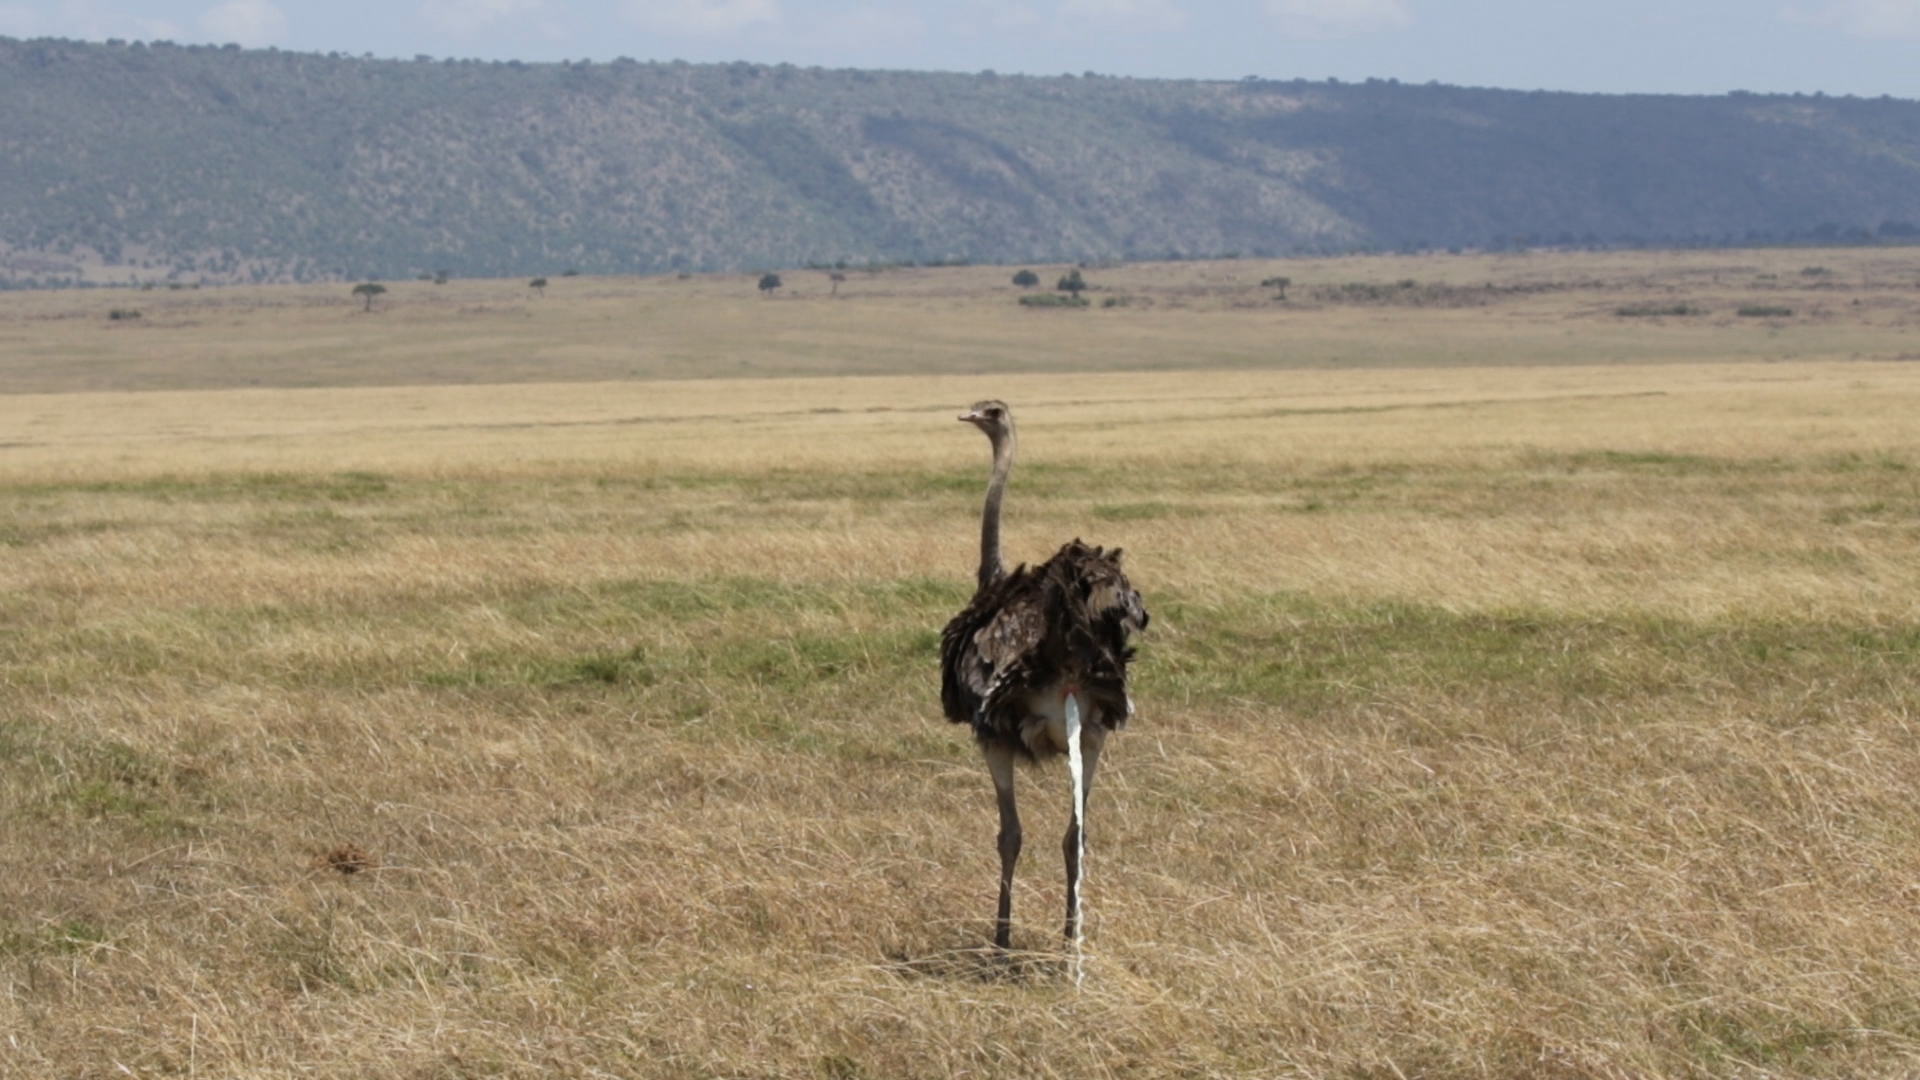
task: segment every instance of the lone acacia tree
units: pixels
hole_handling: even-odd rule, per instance
[[[847,280],[845,273],[836,271],[829,275],[831,284],[830,295],[837,296],[837,290],[839,285]]]
[[[1078,299],[1080,293],[1088,287],[1079,270],[1075,269],[1060,278],[1056,286],[1056,290],[1067,292]]]
[[[757,286],[764,296],[771,296],[773,291],[781,287],[783,283],[777,273],[768,272],[762,275]]]
[[[538,277],[529,281],[529,287],[538,294],[543,296],[546,287],[548,283],[546,278],[542,277]]]
[[[364,310],[370,312],[373,299],[377,296],[383,294],[388,290],[382,285],[374,282],[367,282],[355,286],[352,290],[352,295],[365,297],[365,306]]]
[[[1266,278],[1260,282],[1261,286],[1277,289],[1277,299],[1286,300],[1286,290],[1292,283],[1290,277],[1277,276]]]

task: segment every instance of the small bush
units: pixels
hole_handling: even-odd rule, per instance
[[[1012,276],[1012,284],[1018,287],[1029,288],[1038,286],[1040,280],[1037,274],[1029,269],[1023,269]]]
[[[1685,316],[1706,314],[1703,309],[1684,304],[1662,305],[1644,304],[1624,306],[1616,309],[1616,316],[1628,317]]]
[[[1736,310],[1738,315],[1744,317],[1787,317],[1793,315],[1793,309],[1784,306],[1772,305],[1743,305]]]
[[[1822,266],[1808,266],[1803,268],[1800,272],[1803,276],[1822,276],[1829,275],[1831,272],[1829,268]]]
[[[1035,307],[1086,307],[1090,305],[1089,300],[1076,294],[1065,295],[1043,293],[1023,295],[1019,299],[1019,303],[1024,306]]]
[[[1111,296],[1103,298],[1100,307],[1105,308],[1125,307],[1130,305],[1130,297],[1124,296]]]
[[[114,308],[109,313],[110,320],[116,321],[137,319],[141,318],[141,312],[133,309],[126,309]]]

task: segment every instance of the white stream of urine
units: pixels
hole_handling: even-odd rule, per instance
[[[1086,885],[1086,869],[1084,827],[1086,788],[1084,782],[1084,763],[1081,744],[1081,717],[1077,694],[1069,693],[1064,702],[1065,730],[1068,747],[1068,761],[1073,791],[1073,822],[1075,826],[1076,862],[1079,871],[1074,895],[1072,960],[1075,988],[1082,988],[1085,976],[1083,943],[1084,937],[1083,901]]]

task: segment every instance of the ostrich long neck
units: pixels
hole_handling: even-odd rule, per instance
[[[982,590],[1006,575],[1006,569],[1001,544],[1001,525],[1002,503],[1015,455],[1015,437],[1010,427],[1004,434],[998,432],[990,433],[993,450],[993,465],[983,512],[981,543],[981,560],[978,575],[978,585]]]

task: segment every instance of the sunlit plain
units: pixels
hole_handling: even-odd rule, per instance
[[[349,310],[204,290],[199,327],[110,327],[57,313],[127,297],[0,295],[0,331],[155,390],[74,392],[56,359],[11,364],[0,406],[0,807],[0,1026],[6,1075],[385,1076],[1902,1076],[1920,1057],[1920,829],[1911,713],[1920,685],[1920,373],[1915,288],[1895,254],[1774,253],[1536,257],[1492,308],[1366,305],[1312,292],[1361,277],[1490,276],[1500,261],[1177,266],[1184,275],[1293,275],[1292,304],[1202,289],[1182,308],[1139,267],[1110,272],[1127,308],[1021,312],[985,268],[911,272],[893,299],[756,297],[738,280],[582,282],[579,300],[548,290],[549,381],[438,385],[403,355],[341,363],[343,386],[288,387],[257,354],[206,361],[220,319],[266,337],[274,319],[333,320],[382,348]],[[1110,746],[1092,801],[1087,982],[1076,992],[1059,952],[1061,876],[1055,844],[1033,840],[1017,877],[1015,958],[987,954],[994,883],[992,791],[964,733],[939,719],[934,635],[967,595],[987,448],[954,414],[987,394],[1013,402],[1023,440],[1008,507],[1010,556],[1035,560],[1072,536],[1121,546],[1156,618],[1138,662],[1140,718]],[[683,288],[686,342],[837,303],[876,349],[946,320],[980,339],[981,369],[877,375],[792,343],[760,343],[763,378],[717,368],[694,380],[616,378],[589,329],[630,290]],[[1068,791],[1059,769],[1023,776],[1030,838],[1059,835]],[[1769,273],[1801,290],[1772,329],[1730,313]],[[1276,326],[1348,349],[1388,342],[1368,365],[1279,355]],[[1636,287],[1725,314],[1654,319],[1616,315]],[[1528,349],[1566,340],[1632,357],[1528,363]],[[156,338],[142,355],[85,341],[103,332]],[[516,347],[472,331],[473,355],[508,358]],[[1463,341],[1508,350],[1466,366]],[[1241,350],[1225,368],[1178,358]],[[1812,258],[1842,282],[1802,281]]]

